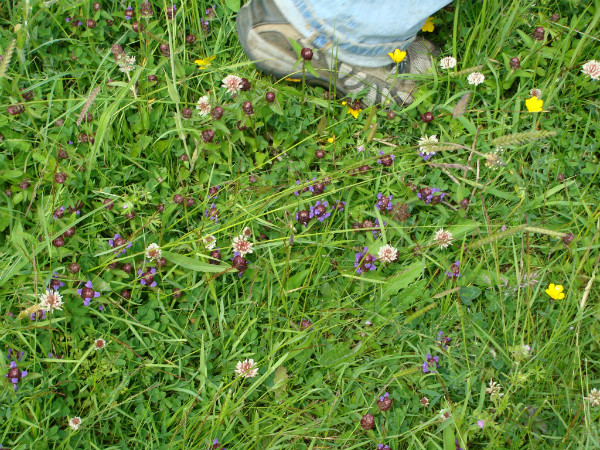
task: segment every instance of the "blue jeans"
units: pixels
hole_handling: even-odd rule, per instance
[[[333,51],[339,61],[365,67],[379,67],[392,63],[388,53],[397,48],[401,50],[407,48],[428,18],[445,5],[449,4],[452,0],[278,0],[273,1],[292,26],[311,41],[314,48],[321,49],[332,45],[336,47]]]

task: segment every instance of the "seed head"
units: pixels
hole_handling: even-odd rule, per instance
[[[203,130],[201,133],[201,134],[203,141],[208,143],[213,141],[212,140],[214,139],[215,135],[215,131],[211,129],[207,129],[209,130]]]
[[[366,431],[370,430],[374,427],[375,423],[375,419],[373,415],[369,413],[366,413],[362,418],[360,422],[362,428]]]
[[[224,111],[224,110],[222,107],[218,106],[214,108],[213,108],[211,112],[211,115],[214,120],[219,120],[222,118]]]
[[[249,101],[245,101],[242,106],[242,110],[248,115],[250,115],[254,114],[253,107],[252,103]]]
[[[434,117],[432,112],[425,112],[425,113],[421,115],[421,120],[425,123],[429,123],[433,121]]]
[[[52,245],[58,248],[59,247],[61,247],[65,245],[65,241],[63,237],[64,236],[59,236],[52,241]]]
[[[542,27],[538,27],[536,28],[535,28],[532,34],[533,39],[539,41],[543,41],[545,37],[545,29]]]
[[[518,57],[514,57],[510,59],[510,63],[509,64],[511,68],[511,69],[515,70],[520,68],[520,60]]]
[[[54,179],[56,183],[60,184],[64,184],[66,180],[66,175],[63,173],[59,172],[54,175]]]
[[[301,58],[306,61],[311,61],[313,57],[313,50],[309,48],[302,48],[301,53]]]
[[[276,97],[274,92],[273,92],[270,91],[265,94],[265,99],[268,103],[272,103],[275,101]]]
[[[188,34],[186,37],[186,42],[191,45],[193,45],[197,40],[197,39],[196,35],[192,34]]]

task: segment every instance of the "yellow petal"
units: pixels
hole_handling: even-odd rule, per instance
[[[526,100],[526,106],[529,112],[542,112],[543,108],[543,100],[540,100],[535,96],[532,97]]]
[[[426,32],[433,32],[435,27],[432,21],[433,17],[429,17],[424,25],[422,26],[421,31]]]
[[[562,299],[561,300],[565,298],[565,294],[564,293],[560,293],[558,296],[558,299]]]
[[[350,108],[349,107],[348,114],[350,114],[356,119],[358,116],[361,110],[357,110]]]
[[[406,56],[407,53],[404,51],[400,51],[399,49],[395,49],[393,53],[388,53],[388,54],[392,60],[396,63],[398,63],[404,60]]]
[[[556,285],[555,288],[556,292],[558,292],[559,293],[563,291],[564,287],[561,285]]]
[[[547,295],[550,295],[548,296],[553,297],[552,293],[550,289],[546,289],[545,291]]]

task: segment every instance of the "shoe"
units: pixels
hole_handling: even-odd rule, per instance
[[[406,50],[408,56],[399,64],[392,63],[388,66],[373,68],[360,67],[336,61],[332,54],[336,49],[327,46],[320,50],[314,49],[311,63],[318,77],[306,71],[305,79],[308,84],[334,89],[342,96],[354,96],[367,88],[366,96],[361,100],[370,105],[392,100],[401,106],[408,106],[414,99],[413,94],[418,87],[416,81],[403,78],[395,78],[396,71],[406,74],[425,74],[432,66],[431,57],[438,53],[436,46],[423,38],[417,37]],[[298,78],[301,71],[296,52],[289,39],[296,41],[300,46],[311,48],[312,39],[303,37],[285,18],[272,0],[252,0],[239,10],[237,17],[237,31],[240,42],[246,54],[255,64],[258,69],[279,78]]]

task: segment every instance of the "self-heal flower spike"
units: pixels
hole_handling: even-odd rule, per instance
[[[526,100],[526,106],[529,112],[542,112],[543,110],[543,105],[544,101],[539,99],[535,96],[532,97]]]
[[[392,52],[388,54],[393,61],[395,63],[399,63],[403,61],[406,57],[407,54],[406,51],[402,51],[397,48]]]
[[[427,353],[426,358],[427,359],[423,362],[422,369],[424,373],[430,373],[428,372],[434,373],[436,368],[438,367],[439,357],[439,356],[432,357],[431,354]]]
[[[354,266],[356,269],[356,273],[360,274],[366,271],[372,271],[377,269],[374,263],[376,261],[376,257],[368,253],[369,250],[368,247],[364,247],[363,251],[355,254],[355,261]]]
[[[84,306],[89,306],[91,299],[94,298],[100,297],[101,293],[94,290],[93,285],[91,281],[87,281],[84,287],[77,289],[77,293],[82,297]]]
[[[113,253],[118,254],[125,254],[128,248],[130,248],[133,244],[130,242],[126,241],[126,239],[122,237],[118,234],[115,234],[113,239],[110,239],[108,242],[111,248],[117,248],[117,250]]]
[[[386,196],[388,197],[384,196],[380,191],[377,195],[378,202],[376,204],[376,208],[381,211],[382,210],[391,210],[393,206],[392,199],[392,195]]]
[[[564,288],[562,285],[556,285],[553,283],[551,283],[548,288],[545,292],[552,298],[556,300],[561,300],[565,298],[565,293],[563,292]]]
[[[8,372],[5,376],[13,385],[15,392],[18,388],[18,384],[21,379],[27,375],[28,371],[21,371],[18,367],[16,361],[12,360],[10,364],[10,368]]]
[[[158,286],[155,280],[156,268],[154,267],[149,268],[145,273],[142,269],[138,269],[138,274],[140,277],[140,284],[144,286],[154,287]]]
[[[326,218],[330,217],[331,213],[326,209],[329,205],[327,201],[317,201],[314,206],[310,206],[309,219],[316,218],[322,223]]]

